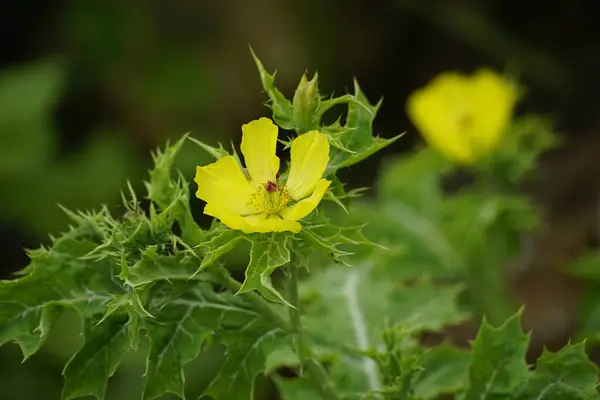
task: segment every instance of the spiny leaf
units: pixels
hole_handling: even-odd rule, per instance
[[[251,241],[250,261],[246,269],[244,282],[238,293],[242,293],[257,290],[266,298],[272,301],[282,303],[292,307],[280,293],[273,287],[270,276],[276,268],[280,267],[290,262],[290,252],[288,248],[288,243],[289,235],[282,233],[271,233],[269,234],[246,236],[247,240]]]
[[[176,157],[184,143],[188,135],[185,135],[173,145],[167,145],[164,151],[158,149],[153,155],[154,165],[154,169],[150,171],[150,182],[146,184],[148,191],[148,197],[162,208],[166,208],[176,199],[177,188],[171,177],[172,167]]]
[[[329,219],[320,215],[315,224],[307,224],[299,235],[314,248],[320,250],[329,258],[334,262],[339,264],[348,265],[348,258],[356,252],[365,247],[375,247],[383,250],[387,250],[387,248],[369,240],[362,232],[365,224],[357,226],[339,226]]]
[[[528,376],[528,368],[525,362],[525,355],[529,341],[529,335],[523,333],[520,324],[520,312],[507,320],[501,327],[495,328],[484,321],[472,346],[471,361],[469,367],[469,376],[470,386],[465,396],[465,400],[482,400],[502,398],[514,393],[517,388]]]
[[[72,307],[85,319],[97,314],[103,314],[107,303],[113,299],[113,294],[122,293],[124,289],[112,278],[116,268],[111,259],[92,263],[78,259],[93,249],[96,245],[83,238],[79,238],[77,231],[71,234],[57,239],[52,249],[35,251],[31,253],[32,262],[29,274],[13,281],[0,281],[0,345],[12,341],[19,343],[25,359],[37,352],[44,342],[51,327],[59,316],[61,307]]]
[[[175,279],[176,280],[189,279],[197,268],[198,260],[192,255],[182,252],[172,255],[164,255],[156,252],[156,247],[149,247],[141,256],[139,260],[132,266],[128,268],[126,283],[133,287],[138,287],[155,281]]]
[[[215,236],[208,241],[196,246],[202,248],[205,255],[200,265],[194,275],[195,275],[216,261],[222,256],[234,249],[239,244],[243,237],[240,231],[232,230],[226,230]]]
[[[99,239],[98,230],[89,228],[99,221],[89,220],[81,214],[78,218],[81,224],[54,241],[52,248],[33,251],[30,255],[32,261],[27,275],[12,281],[0,282],[0,345],[12,340],[20,344],[25,358],[36,352],[44,342],[53,324],[59,316],[63,307],[73,308],[83,320],[86,340],[84,345],[71,359],[64,370],[65,382],[62,398],[70,399],[91,394],[101,400],[106,390],[107,381],[114,372],[125,354],[130,351],[130,340],[128,333],[127,315],[116,311],[98,325],[108,306],[118,296],[127,294],[126,289],[114,278],[117,268],[113,258],[109,257],[99,260],[84,259],[85,255],[91,252],[98,244],[88,239]]]
[[[355,164],[359,162],[392,143],[402,136],[400,135],[390,139],[384,139],[373,136],[373,129],[372,125],[377,112],[381,104],[381,101],[374,105],[370,103],[366,97],[362,92],[356,80],[353,83],[355,92],[353,101],[348,102],[348,112],[345,127],[348,132],[338,138],[340,143],[337,147],[343,147],[346,151],[338,151],[333,154],[327,168],[326,175],[333,174],[338,170]]]
[[[150,286],[145,286],[147,287],[134,288],[130,291],[122,295],[118,296],[113,300],[107,304],[105,314],[96,325],[102,324],[110,317],[116,314],[122,314],[124,310],[129,317],[126,323],[128,330],[130,343],[130,347],[134,350],[137,350],[140,338],[138,330],[140,317],[155,318],[145,309],[143,297],[146,298],[147,293]]]
[[[300,232],[300,236],[308,243],[312,246],[306,247],[306,251],[313,252],[315,248],[319,249],[333,261],[341,264],[348,265],[341,257],[350,255],[351,253],[342,250],[338,248],[339,243],[329,238],[323,237],[308,229],[305,229]]]
[[[291,346],[291,336],[279,327],[274,327],[263,320],[257,319],[249,322],[241,328],[221,331],[216,339],[227,345],[227,358],[219,373],[204,394],[211,396],[216,400],[243,399],[254,399],[254,383],[257,375],[265,371],[268,355],[279,349]]]
[[[274,86],[275,74],[271,75],[266,71],[262,63],[251,48],[250,49],[251,53],[259,72],[262,85],[270,100],[269,105],[273,112],[273,118],[280,127],[287,130],[294,130],[294,121],[293,108],[292,103]]]
[[[419,364],[423,371],[416,383],[415,390],[415,394],[418,398],[429,399],[435,399],[444,394],[452,394],[460,391],[466,388],[468,384],[467,374],[470,356],[468,351],[447,344],[443,344],[427,351],[421,356]]]
[[[589,359],[585,351],[584,342],[574,345],[569,345],[556,353],[552,353],[546,350],[537,361],[535,370],[529,380],[515,393],[514,398],[521,400],[531,399],[548,400],[567,400],[600,399],[600,395],[597,390],[597,367]]]
[[[355,128],[341,125],[341,117],[332,124],[321,128],[322,133],[325,133],[331,146],[341,151],[351,153],[355,153],[355,152],[345,147],[344,143],[346,139],[346,136],[350,134]],[[351,97],[352,101],[355,98]]]
[[[396,398],[416,400],[416,396],[414,394],[417,380],[424,371],[420,365],[423,352],[419,347],[417,343],[410,335],[410,330],[406,330],[403,325],[398,325],[384,330],[382,337],[384,346],[378,350],[375,356],[383,382],[380,389],[373,385],[373,389],[388,394],[390,398]]]
[[[309,279],[303,282],[300,288],[305,329],[312,343],[320,349],[320,353],[337,357],[331,368],[338,371],[337,383],[345,393],[365,392],[378,386],[378,373],[373,361],[358,354],[380,347],[381,336],[386,328],[386,320],[390,325],[403,324],[407,331],[415,334],[424,330],[435,329],[461,321],[466,316],[458,310],[457,300],[459,287],[437,287],[426,281],[411,287],[397,287],[383,274],[377,274],[377,268],[371,263],[366,261],[354,267],[328,266],[325,270],[313,271]],[[340,351],[344,355],[336,356]]]
[[[107,318],[102,324],[87,324],[85,332],[85,344],[71,359],[67,364],[63,372],[65,379],[62,396],[63,400],[74,399],[88,395],[92,395],[99,399],[104,399],[108,380],[115,372],[125,355],[131,350],[127,324],[127,316],[121,315]]]
[[[261,317],[241,299],[226,293],[216,294],[208,283],[189,283],[178,290],[170,293],[164,299],[156,295],[152,310],[156,315],[156,320],[147,320],[145,325],[150,339],[150,352],[148,356],[145,385],[143,399],[148,400],[157,398],[167,393],[173,393],[183,399],[185,382],[183,367],[198,356],[208,336],[213,335],[221,329],[222,325],[231,326],[242,326]]]
[[[197,139],[190,137],[187,138],[196,144],[209,154],[213,156],[214,158],[219,159],[231,155],[224,148],[220,143],[218,148],[208,145]]]
[[[169,209],[174,219],[179,223],[181,230],[181,237],[192,246],[204,240],[204,233],[195,222],[190,209],[190,201],[189,186],[186,180],[180,175],[176,181],[172,177],[172,166],[188,135],[186,134],[172,146],[167,145],[164,151],[158,150],[153,154],[153,158],[155,166],[150,172],[150,181],[145,183],[148,193],[148,198],[158,205],[163,211]]]

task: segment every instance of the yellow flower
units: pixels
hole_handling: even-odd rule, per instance
[[[504,130],[511,118],[517,95],[516,88],[493,71],[483,69],[471,76],[467,76],[452,72],[442,74],[437,77],[424,88],[416,91],[409,97],[407,104],[408,115],[430,146],[434,148],[448,158],[462,164],[471,164],[495,149],[498,145]]]
[[[278,128],[269,118],[260,118],[242,126],[242,139],[241,148],[247,169],[245,173],[233,156],[224,157],[209,165],[197,168],[195,181],[198,185],[197,197],[207,202],[203,212],[218,219],[230,228],[241,230],[246,233],[259,232],[279,232],[286,231],[299,232],[302,228],[298,221],[311,213],[318,205],[331,182],[325,179],[321,179],[329,160],[329,145],[326,135],[316,131],[311,131],[297,137],[291,144],[291,164],[286,184],[278,183],[278,173],[280,161],[276,154]]]

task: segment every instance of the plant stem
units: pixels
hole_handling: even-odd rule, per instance
[[[289,301],[296,308],[290,308],[290,316],[292,327],[297,336],[300,360],[302,364],[306,369],[310,378],[318,390],[324,400],[339,400],[339,396],[335,392],[324,368],[313,356],[304,335],[301,324],[298,296],[298,266],[290,263],[291,277],[288,285],[289,295]]]
[[[473,290],[476,294],[484,315],[495,326],[499,326],[516,311],[512,306],[504,290],[502,274],[502,265],[483,253],[479,259],[483,261],[481,265],[472,266]],[[496,240],[493,232],[488,239],[490,246],[494,246],[494,248],[502,248],[502,241]]]
[[[287,332],[292,332],[294,329],[292,325],[282,315],[278,313],[260,296],[253,292],[247,292],[242,295],[253,305],[268,319],[275,323]],[[214,275],[219,283],[237,294],[242,286],[239,282],[232,278],[226,269],[221,267],[212,270],[216,272]]]

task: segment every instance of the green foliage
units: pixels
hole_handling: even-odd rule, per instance
[[[470,355],[468,351],[446,344],[442,344],[423,353],[419,361],[419,366],[423,372],[415,384],[414,391],[416,398],[435,398],[440,395],[461,392],[467,387],[468,381],[468,376],[467,372],[470,359]]]
[[[519,323],[520,312],[498,328],[494,328],[484,322],[474,343],[469,370],[470,386],[465,395],[465,399],[485,399],[500,398],[523,399],[596,399],[600,397],[596,390],[597,378],[597,367],[587,359],[583,344],[569,345],[557,353],[544,352],[538,361],[534,371],[529,370],[524,358],[529,340],[527,335],[522,332]]]
[[[288,248],[288,244],[289,236],[284,233],[273,233],[265,235],[252,235],[251,240],[250,261],[246,269],[245,280],[239,292],[242,293],[252,290],[259,290],[264,297],[271,300],[282,302],[290,306],[279,292],[273,287],[270,276],[276,268],[283,266],[290,262],[290,252]]]
[[[557,353],[544,352],[533,371],[524,361],[529,338],[522,330],[514,306],[502,296],[499,278],[500,266],[517,253],[519,235],[537,224],[536,212],[525,198],[505,190],[505,183],[528,172],[549,141],[539,140],[524,150],[519,139],[499,155],[508,167],[474,169],[476,183],[447,193],[442,182],[455,171],[452,165],[427,149],[388,163],[380,179],[376,199],[352,201],[361,190],[347,191],[335,174],[396,140],[374,137],[371,124],[381,103],[372,105],[356,85],[354,94],[324,100],[318,92],[316,76],[310,81],[304,76],[291,102],[274,85],[274,79],[254,56],[275,119],[282,128],[301,132],[317,128],[328,134],[333,149],[327,173],[334,183],[325,198],[330,201],[302,221],[302,232],[241,233],[216,222],[204,230],[193,220],[188,179],[172,170],[188,136],[153,154],[154,166],[145,185],[150,206],[143,210],[132,184],[123,200],[125,212],[116,217],[105,207],[96,212],[74,212],[63,209],[74,225],[49,246],[30,252],[31,264],[14,279],[0,282],[0,345],[17,342],[25,360],[40,351],[65,308],[74,310],[82,321],[84,342],[65,366],[62,399],[106,398],[108,382],[131,353],[141,353],[145,360],[144,386],[139,395],[144,400],[158,399],[170,395],[183,399],[190,398],[186,382],[193,361],[218,354],[224,356],[201,392],[216,400],[257,398],[257,377],[261,375],[273,380],[284,400],[343,399],[423,400],[449,394],[461,399],[596,399],[596,369],[587,358],[583,344],[569,345]],[[447,342],[430,348],[423,344],[423,334],[444,334],[445,329],[481,316],[485,318],[470,350],[457,348]],[[349,107],[344,124],[322,125],[323,114],[337,103]],[[248,248],[243,280],[237,281],[230,266],[229,253]],[[216,159],[230,154],[220,145],[216,148],[194,140],[208,154]],[[513,126],[517,138],[528,137],[536,121]]]
[[[377,255],[377,262],[395,266],[386,270],[398,279],[412,279],[424,277],[465,282],[468,301],[477,314],[486,314],[493,322],[502,322],[516,309],[504,296],[501,288],[500,270],[504,264],[518,255],[523,232],[530,231],[537,226],[537,213],[528,199],[515,193],[497,190],[491,186],[480,185],[478,179],[473,184],[449,191],[444,189],[445,182],[453,177],[454,170],[452,165],[431,149],[419,149],[409,155],[388,161],[384,167],[378,185],[378,198],[373,201],[354,202],[351,211],[351,217],[357,220],[370,220],[365,232],[372,239],[390,248],[390,251]]]
[[[502,327],[496,329],[484,322],[473,344],[472,356],[469,368],[469,374],[470,386],[466,394],[465,399],[496,398],[501,395],[508,395],[514,392],[528,373],[528,368],[524,359],[525,354],[529,340],[528,336],[521,331],[518,315],[507,321]]]
[[[401,135],[388,139],[384,139],[373,135],[372,128],[373,121],[380,106],[381,101],[374,105],[369,102],[356,81],[354,83],[354,95],[347,94],[340,97],[323,100],[317,89],[318,74],[309,82],[304,75],[297,89],[293,104],[274,86],[275,76],[268,73],[258,58],[253,54],[263,87],[269,98],[269,105],[273,113],[273,118],[281,128],[302,133],[311,130],[319,130],[328,135],[330,143],[333,148],[328,166],[326,175],[334,175],[338,170],[356,164],[397,140]],[[333,125],[324,125],[321,120],[323,115],[329,110],[338,104],[347,104],[347,112],[345,125],[341,125],[338,119]],[[312,112],[312,119],[306,116]]]
[[[384,344],[384,335],[387,325],[401,325],[404,331],[411,335],[416,335],[424,331],[435,330],[464,320],[466,315],[457,308],[458,287],[452,286],[445,288],[434,287],[430,282],[421,282],[408,288],[394,283],[374,271],[376,267],[367,262],[351,268],[347,267],[333,266],[313,274],[301,285],[301,295],[304,319],[303,324],[310,341],[314,343],[322,360],[330,365],[333,380],[340,392],[352,397],[358,398],[364,393],[376,389],[380,384],[380,378],[375,362],[367,356]]]

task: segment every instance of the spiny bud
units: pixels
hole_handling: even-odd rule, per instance
[[[319,121],[317,114],[320,104],[321,98],[318,89],[318,73],[315,73],[314,77],[309,81],[304,73],[293,97],[293,112],[297,133],[303,133],[314,129],[318,129]]]

